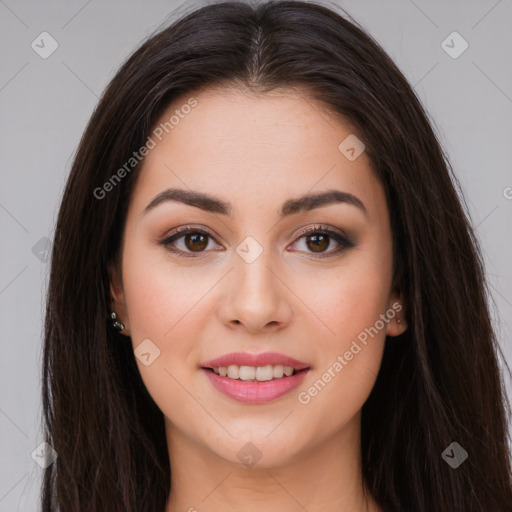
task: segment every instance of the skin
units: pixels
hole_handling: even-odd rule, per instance
[[[131,198],[118,268],[112,270],[112,307],[126,327],[122,334],[130,336],[134,349],[147,338],[161,351],[149,367],[136,359],[144,384],[164,415],[172,476],[167,512],[200,510],[217,511],[328,511],[347,512],[380,510],[370,496],[364,496],[360,458],[360,410],[372,390],[379,370],[386,336],[397,336],[406,329],[405,306],[393,282],[391,229],[384,191],[372,171],[366,152],[350,162],[337,148],[353,129],[296,89],[256,96],[236,89],[215,90],[205,88],[192,96],[199,102],[146,157]],[[216,391],[200,368],[201,363],[233,351],[259,352],[276,351],[310,364],[311,368],[300,388],[273,402],[255,405],[239,403]],[[395,302],[404,308],[362,348],[308,404],[300,403],[296,395],[312,386],[348,349],[360,333],[374,324]],[[157,194],[170,187],[197,190],[232,203],[233,217],[212,213],[175,201],[165,201],[144,215],[144,209]],[[280,206],[289,199],[334,188],[355,195],[364,203],[366,213],[351,204],[337,203],[279,219]],[[310,237],[297,237],[299,230],[322,223],[348,233],[355,245],[336,253],[339,244],[333,239],[321,246],[319,259]],[[176,228],[191,224],[212,234],[202,252],[193,252],[200,244],[181,237],[173,245],[192,256],[179,257],[158,243]],[[235,250],[250,235],[264,250],[250,265]],[[260,460],[249,468],[236,455],[249,442],[262,454]],[[192,95],[174,101],[162,118],[163,122]]]

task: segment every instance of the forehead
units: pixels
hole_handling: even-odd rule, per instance
[[[231,89],[204,89],[196,93],[182,96],[171,103],[152,129],[151,137],[155,143],[144,160],[136,188],[137,200],[143,195],[147,198],[171,186],[204,191],[216,196],[229,198],[229,203],[246,205],[274,201],[281,203],[281,198],[302,195],[309,191],[336,188],[364,197],[370,202],[383,201],[382,190],[371,169],[370,161],[364,152],[352,162],[340,151],[340,144],[354,134],[350,124],[304,93],[296,90],[283,90],[258,95]]]
[[[187,148],[187,160],[204,158],[217,159],[235,158],[248,161],[253,158],[258,158],[259,163],[268,165],[273,158],[286,156],[287,160],[316,157],[330,147],[336,151],[340,134],[352,131],[340,118],[336,119],[323,105],[297,90],[280,90],[262,94],[256,94],[230,88],[228,89],[205,89],[193,95],[196,105],[189,110],[184,107],[191,96],[183,96],[172,103],[156,124],[164,128],[163,136],[175,152],[180,148]],[[177,119],[170,130],[165,131],[165,123],[174,114],[183,110],[189,112]]]

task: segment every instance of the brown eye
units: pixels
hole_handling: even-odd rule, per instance
[[[208,233],[201,230],[189,228],[181,228],[174,231],[172,235],[167,237],[161,241],[158,242],[171,252],[183,257],[192,256],[194,252],[198,254],[206,252],[209,242],[214,238]]]
[[[299,245],[299,249],[303,252],[308,253],[313,256],[319,258],[327,257],[336,255],[346,249],[356,246],[346,235],[322,225],[319,225],[301,232],[299,237],[293,245]],[[300,244],[303,244],[304,248],[300,248]]]
[[[303,231],[297,240],[294,245],[300,242],[305,246],[304,252],[308,253],[319,258],[333,256],[341,252],[345,249],[356,246],[346,236],[326,227],[320,226],[314,228]],[[187,227],[177,229],[169,236],[158,243],[162,245],[169,251],[181,257],[193,257],[194,253],[198,255],[202,253],[207,253],[208,243],[214,240],[213,236],[207,232],[202,230]],[[335,243],[334,250],[331,246]]]
[[[204,250],[208,245],[208,241],[207,237],[203,233],[197,232],[192,232],[194,233],[184,235],[184,240],[185,246],[193,252],[200,251]]]
[[[316,234],[312,235],[309,235],[304,238],[309,239],[309,242],[306,242],[306,245],[314,252],[322,252],[326,250],[329,246],[330,239],[328,235],[324,234]]]

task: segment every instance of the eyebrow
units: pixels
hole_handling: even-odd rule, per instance
[[[147,213],[159,205],[165,202],[170,201],[180,202],[200,209],[207,212],[231,216],[232,214],[232,205],[225,201],[210,195],[201,192],[174,188],[170,188],[165,190],[154,197],[144,210],[143,214]],[[362,201],[357,197],[349,193],[333,189],[324,192],[307,194],[297,198],[287,200],[283,203],[280,214],[281,219],[287,216],[303,212],[310,211],[314,209],[332,204],[341,203],[349,204],[358,208],[367,216],[367,211]]]

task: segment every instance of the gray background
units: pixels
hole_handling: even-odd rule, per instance
[[[129,53],[179,7],[178,14],[204,4],[197,0],[180,3],[173,1],[28,1],[0,0],[0,104],[1,134],[0,229],[2,245],[0,272],[0,326],[2,337],[0,364],[0,455],[0,511],[36,510],[42,470],[30,456],[40,442],[40,382],[41,336],[48,269],[45,237],[51,239],[61,194],[78,141],[104,87]],[[337,0],[340,4],[381,43],[409,80],[426,107],[462,185],[473,222],[482,245],[490,286],[494,297],[493,316],[508,364],[512,363],[512,238],[512,174],[511,170],[512,72],[510,64],[512,0],[473,1]],[[58,43],[57,51],[44,60],[30,45],[46,30]],[[440,45],[455,30],[470,44],[466,51],[454,59]],[[453,51],[460,49],[461,40],[448,41]]]

